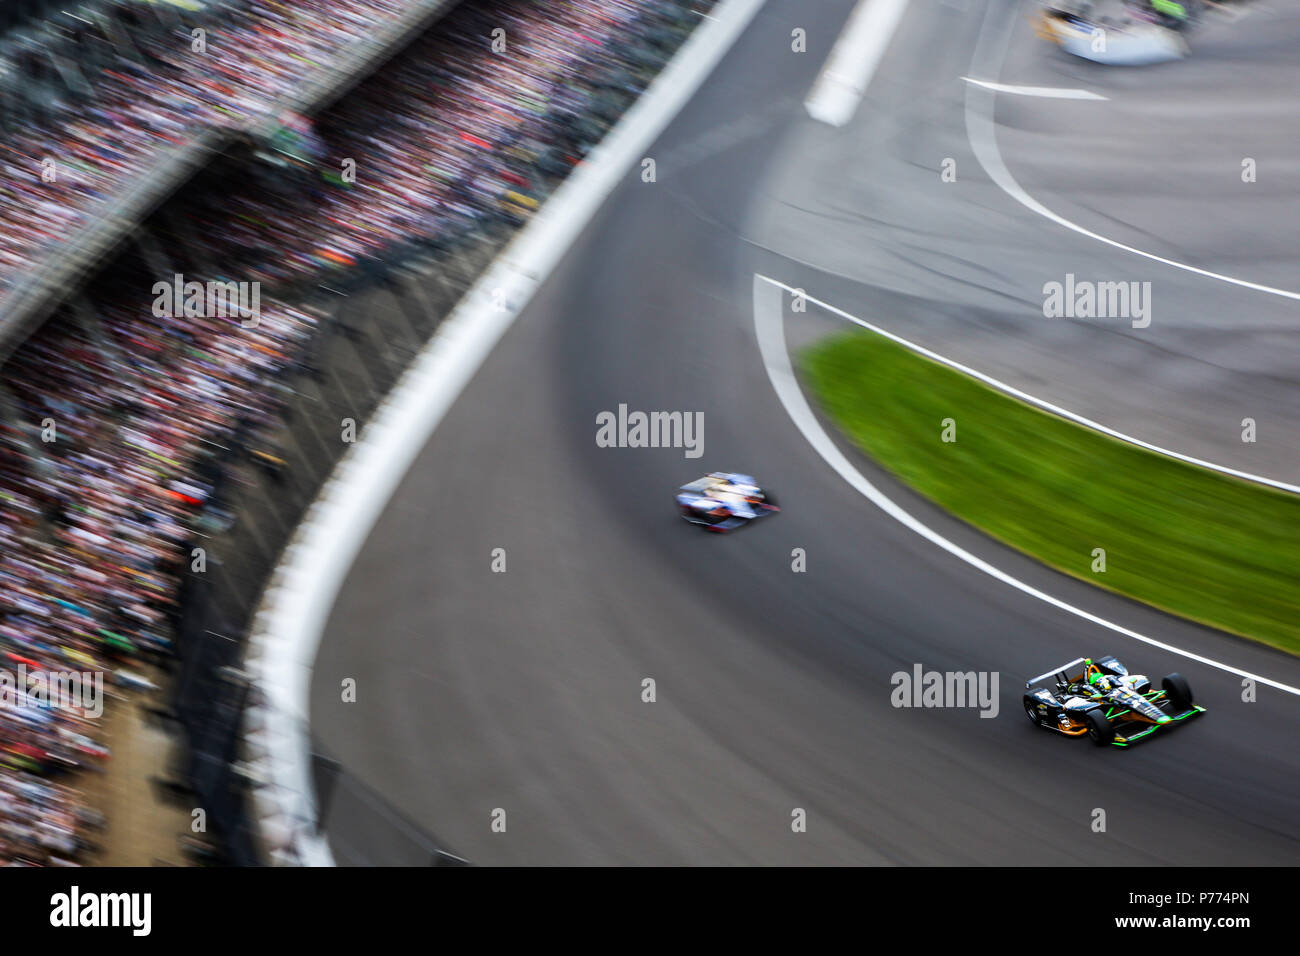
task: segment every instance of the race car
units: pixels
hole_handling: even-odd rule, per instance
[[[1035,725],[1069,736],[1089,735],[1095,744],[1126,747],[1162,728],[1167,728],[1204,712],[1205,708],[1194,703],[1192,692],[1185,678],[1175,672],[1165,676],[1160,690],[1153,689],[1146,676],[1129,674],[1127,668],[1112,655],[1097,659],[1079,658],[1026,682],[1024,705],[1027,716]],[[1055,691],[1033,686],[1055,675]],[[1070,672],[1080,665],[1082,670],[1070,677]]]
[[[699,525],[710,531],[724,533],[780,510],[773,496],[759,487],[752,476],[738,473],[712,472],[681,487],[676,496],[679,513],[688,522]]]
[[[1049,0],[1039,15],[1036,32],[1075,56],[1109,65],[1136,66],[1156,64],[1184,58],[1189,54],[1188,44],[1182,35],[1199,14],[1199,6],[1194,6],[1190,0],[1153,0],[1148,4],[1111,0],[1107,3],[1090,0]]]

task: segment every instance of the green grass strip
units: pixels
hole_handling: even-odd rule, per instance
[[[916,490],[975,527],[1065,573],[1182,616],[1295,653],[1300,646],[1300,496],[1234,479],[1123,443],[1029,406],[877,335],[857,330],[818,343],[801,354],[801,370],[823,407],[859,447]],[[1105,549],[1106,572],[1092,572],[1094,548]],[[941,441],[943,419],[954,419],[956,442]]]

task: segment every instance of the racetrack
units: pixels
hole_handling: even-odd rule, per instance
[[[1300,698],[1265,686],[1245,704],[1239,677],[1110,632],[999,582],[914,533],[867,501],[815,452],[774,391],[755,337],[755,314],[787,302],[756,292],[754,274],[768,275],[1078,412],[1167,447],[1293,481],[1297,302],[1139,258],[1044,219],[993,184],[970,146],[979,111],[994,105],[999,152],[1021,187],[1065,219],[1150,253],[1285,290],[1296,217],[1279,199],[1295,190],[1294,119],[1278,94],[1300,19],[1256,9],[1227,33],[1208,27],[1205,55],[1137,75],[1067,61],[1033,37],[1013,3],[910,6],[852,123],[837,129],[811,121],[801,104],[852,5],[771,2],[654,149],[660,181],[647,185],[632,173],[443,419],[361,553],[328,623],[312,682],[312,730],[332,754],[463,857],[480,864],[887,863],[1294,864],[1300,857]],[[1125,753],[1035,731],[1019,707],[1023,680],[1075,656],[1110,652],[1152,677],[1182,671],[1209,713]],[[946,516],[846,448],[860,473],[928,527],[1027,584],[1143,635],[1299,687],[1300,660],[1176,620],[1042,568]],[[672,511],[672,489],[708,469],[748,470],[780,495],[783,514],[729,537],[685,527]],[[1089,278],[1153,281],[1153,325],[1043,319],[1041,286],[1070,272]],[[598,449],[595,415],[618,408],[705,412],[704,457],[691,461],[678,449]],[[889,675],[920,662],[929,671],[1000,671],[1000,711],[894,709]],[[1215,117],[1235,115],[1263,171],[1245,225],[1228,229],[1240,165]],[[968,91],[966,75],[1022,85],[1089,88],[1107,101],[1065,101]],[[783,318],[792,348],[843,324],[815,307]],[[1151,175],[1151,116],[1167,120],[1179,175]],[[357,858],[345,820],[329,834],[340,863]],[[1107,110],[1098,136],[1076,136],[1089,111]],[[787,53],[793,26],[809,30],[809,53]],[[1260,419],[1260,443],[1242,445],[1239,421]],[[343,677],[357,679],[357,703],[338,702]],[[1167,114],[1194,91],[1203,113]],[[939,183],[942,158],[956,159],[958,182]],[[791,833],[794,807],[808,810],[807,833]],[[492,549],[505,548],[507,573],[491,572]],[[489,828],[494,808],[507,810],[506,833]],[[1107,833],[1091,832],[1094,808],[1106,810]],[[657,703],[640,699],[645,677],[657,681]],[[807,572],[791,571],[793,548],[805,549]],[[1211,145],[1230,163],[1220,184]],[[1276,125],[1244,114],[1275,110]]]

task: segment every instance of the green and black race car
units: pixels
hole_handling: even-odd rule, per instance
[[[1163,728],[1175,725],[1204,712],[1205,708],[1194,703],[1191,690],[1185,678],[1174,672],[1162,678],[1162,689],[1156,691],[1144,675],[1130,675],[1126,667],[1112,655],[1095,660],[1084,658],[1077,659],[1026,682],[1024,705],[1028,718],[1038,726],[1070,736],[1089,735],[1097,745],[1127,746]],[[1033,686],[1055,676],[1055,691]],[[1072,677],[1071,672],[1080,664],[1083,670]]]

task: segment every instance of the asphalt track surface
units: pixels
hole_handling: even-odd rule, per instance
[[[654,149],[660,181],[645,185],[634,170],[483,366],[424,448],[356,562],[330,616],[312,681],[312,730],[328,751],[456,853],[478,864],[1293,864],[1300,859],[1300,698],[1266,687],[1246,704],[1238,677],[1119,636],[1000,584],[909,531],[858,494],[810,448],[775,395],[755,343],[753,274],[769,275],[1076,411],[1169,447],[1288,480],[1298,476],[1281,431],[1295,408],[1295,302],[1150,263],[1073,233],[1019,205],[988,179],[969,146],[967,107],[995,106],[999,147],[1009,169],[1040,202],[1095,231],[1173,259],[1285,289],[1298,225],[1281,201],[1297,183],[1289,76],[1300,20],[1260,8],[1229,30],[1213,24],[1193,60],[1140,72],[1107,71],[1065,59],[1033,37],[1015,3],[912,3],[853,122],[838,130],[810,121],[801,104],[852,5],[770,2]],[[1210,711],[1200,719],[1124,752],[1035,730],[1020,709],[1023,680],[1076,656],[1111,652],[1152,677],[1179,670]],[[1297,687],[1300,660],[1154,611],[1035,564],[920,500],[850,448],[861,473],[932,528],[1010,574],[1081,608],[1173,645]],[[674,487],[708,469],[749,470],[779,494],[784,513],[729,537],[685,527],[671,508]],[[1153,326],[1043,319],[1041,285],[1072,271],[1081,278],[1153,281]],[[597,448],[596,414],[623,404],[639,410],[705,411],[704,457],[691,461],[678,449]],[[918,663],[928,670],[1000,672],[999,716],[983,720],[974,709],[894,709],[889,675]],[[964,74],[1024,85],[1086,87],[1108,101],[968,100]],[[843,326],[815,308],[785,318],[792,348]],[[1276,172],[1243,212],[1234,191],[1243,155]],[[330,821],[336,859],[348,863],[365,837],[345,818]],[[1239,421],[1254,410],[1262,425],[1259,444],[1241,448]],[[788,53],[792,27],[808,29],[809,53]],[[942,158],[957,159],[958,183],[939,184]],[[338,701],[342,678],[357,679],[357,702]],[[791,832],[792,809],[807,810],[807,833]],[[491,571],[492,549],[506,549],[507,572]],[[657,702],[641,701],[643,678],[656,680]],[[1225,141],[1229,117],[1251,146]],[[807,572],[791,571],[793,548],[805,549]],[[506,833],[490,829],[494,809],[506,810]],[[1091,831],[1094,809],[1106,811],[1106,833]],[[1110,117],[1083,133],[1089,109]]]

